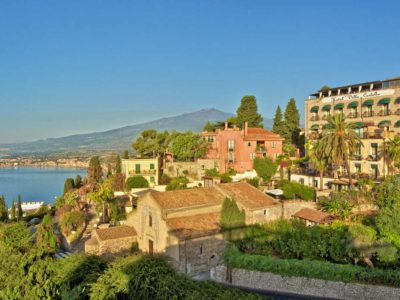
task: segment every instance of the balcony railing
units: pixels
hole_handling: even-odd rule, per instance
[[[363,160],[362,159],[362,158],[361,154],[355,154],[354,156],[353,154],[352,160],[357,161]]]
[[[152,175],[156,174],[156,170],[154,169],[151,169],[147,170],[130,170],[128,173],[131,175]]]
[[[379,161],[380,159],[379,155],[375,154],[372,154],[368,156],[366,160],[369,161]]]
[[[383,133],[373,132],[365,132],[362,137],[364,139],[383,139],[384,137]]]
[[[266,151],[266,150],[265,146],[261,145],[258,145],[260,146],[257,146],[256,151],[257,152],[265,153]]]
[[[379,111],[377,115],[380,116],[388,116],[392,114],[392,111],[390,110],[383,110]]]
[[[363,113],[363,117],[371,117],[375,116],[375,112],[373,111],[366,111]]]
[[[349,113],[347,116],[347,118],[358,118],[359,116],[360,115],[356,112],[357,113]]]

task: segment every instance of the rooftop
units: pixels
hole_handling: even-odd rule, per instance
[[[220,190],[226,196],[231,198],[235,200],[239,203],[244,207],[250,209],[256,209],[270,206],[279,205],[279,202],[270,196],[262,192],[256,188],[249,184],[244,182],[237,182],[233,183],[228,183],[217,185],[216,188]]]
[[[95,230],[99,239],[103,241],[105,240],[109,240],[128,237],[132,237],[138,235],[133,227],[125,226],[124,224],[123,226],[111,227],[107,228],[97,229]]]
[[[333,217],[326,213],[308,208],[303,208],[295,214],[293,215],[298,218],[316,223],[326,223],[331,221]]]
[[[262,128],[248,128],[247,130],[247,134],[246,134],[244,139],[247,140],[283,140],[283,138],[279,135],[277,134]]]
[[[186,217],[175,218],[167,220],[167,224],[170,229],[170,232],[176,236],[180,239],[195,238],[219,233],[221,231],[220,220],[220,213],[210,213],[208,214],[203,214]]]

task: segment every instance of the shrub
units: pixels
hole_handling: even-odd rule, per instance
[[[241,227],[245,225],[245,214],[244,210],[240,210],[238,206],[237,205],[235,200],[229,198],[225,198],[222,206],[221,213],[221,217],[220,223],[221,221],[221,227],[224,229],[229,229],[234,228]]]
[[[76,231],[76,230],[84,225],[85,221],[85,217],[83,212],[79,211],[72,211],[64,214],[60,221],[60,226],[63,233],[67,235],[70,235],[72,231]]]
[[[248,183],[253,186],[257,188],[259,187],[259,178],[257,177],[253,177],[255,178],[248,179],[247,182]]]
[[[142,176],[134,176],[128,178],[125,184],[125,189],[129,191],[130,190],[134,188],[145,188],[149,187],[149,182]]]
[[[227,266],[234,268],[238,268],[263,272],[269,272],[286,276],[295,276],[345,282],[354,282],[372,284],[380,284],[396,286],[400,286],[400,272],[396,270],[381,269],[375,268],[356,266],[345,264],[338,264],[327,262],[306,259],[302,260],[292,259],[278,259],[267,256],[243,254],[234,245],[229,245],[224,252],[224,259]]]
[[[186,177],[182,176],[179,177],[173,178],[172,178],[170,182],[166,187],[166,191],[176,190],[183,189],[187,188],[187,183],[189,183],[189,181]]]
[[[269,181],[272,176],[277,172],[277,164],[274,162],[269,157],[265,157],[261,158],[260,157],[256,157],[253,162],[253,166],[258,176],[262,178],[265,181]]]
[[[168,185],[170,183],[171,179],[171,177],[166,174],[162,174],[160,178],[160,185]]]
[[[301,184],[296,182],[283,182],[283,184],[279,187],[283,190],[284,196],[284,197],[288,199],[292,199],[298,197],[301,199],[308,201],[311,201],[315,199],[315,190],[312,188]]]
[[[139,251],[139,247],[138,242],[134,241],[135,242],[132,242],[130,249],[130,253],[133,254],[137,254]]]

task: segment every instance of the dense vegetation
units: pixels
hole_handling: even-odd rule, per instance
[[[100,258],[83,254],[75,254],[65,259],[57,259],[53,258],[52,252],[36,244],[29,232],[29,228],[22,222],[0,225],[0,299],[259,299],[260,297],[216,284],[209,282],[194,282],[187,277],[178,273],[172,268],[164,257],[158,256],[130,256],[108,264]]]
[[[149,182],[142,176],[132,176],[127,179],[125,183],[125,190],[129,191],[134,188],[145,188],[149,187]]]
[[[280,181],[279,188],[282,189],[284,197],[288,199],[293,199],[298,198],[304,200],[310,201],[315,199],[315,190],[311,187],[295,182],[284,181]]]

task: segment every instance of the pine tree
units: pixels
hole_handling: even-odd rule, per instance
[[[15,221],[16,219],[16,211],[15,202],[13,199],[11,207],[11,213],[10,211],[11,216],[10,219],[11,221]]]
[[[98,156],[95,156],[90,159],[90,160],[87,172],[88,183],[101,183],[102,181],[102,170],[99,158]]]
[[[124,150],[122,157],[124,159],[129,159],[129,151],[128,150]]]
[[[21,196],[22,195],[18,194],[17,207],[17,217],[19,221],[22,220],[23,216],[23,213],[21,200]]]
[[[122,168],[121,163],[122,165],[121,158],[118,154],[116,158],[116,163],[115,172],[116,174],[120,174],[122,172]]]
[[[74,186],[77,190],[78,189],[83,186],[83,184],[82,177],[79,175],[77,175],[75,179]]]
[[[283,135],[283,131],[284,125],[282,112],[280,107],[278,104],[278,107],[277,107],[273,121],[273,125],[272,130],[273,132],[278,134],[282,136]]]
[[[286,143],[290,143],[296,145],[298,145],[298,141],[300,130],[300,115],[296,105],[295,99],[291,98],[288,103],[285,110],[284,117],[283,136],[285,139]]]
[[[249,127],[261,127],[262,129],[263,125],[262,123],[263,119],[262,116],[258,113],[257,109],[257,105],[255,96],[244,96],[241,100],[241,104],[237,110],[237,114],[236,123],[239,127],[243,127],[244,123],[247,122]]]

